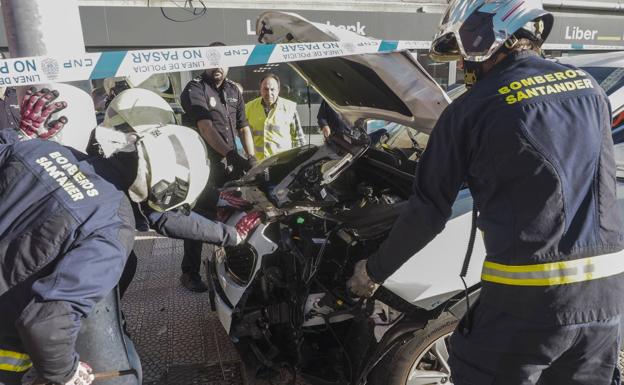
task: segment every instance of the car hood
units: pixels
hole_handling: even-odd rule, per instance
[[[441,113],[451,101],[435,81],[418,62],[415,54],[406,51],[381,54],[362,54],[289,63],[326,101],[346,119],[354,124],[363,119],[376,119],[392,121],[430,133]],[[296,14],[276,11],[266,11],[259,16],[256,26],[256,32],[260,42],[270,44],[332,41],[365,42],[372,39],[329,25],[312,22]]]

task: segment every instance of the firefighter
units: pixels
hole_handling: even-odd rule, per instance
[[[539,50],[551,29],[554,19],[537,0],[517,1],[457,0],[450,3],[430,50],[434,60],[461,60],[468,91],[446,108],[433,131],[417,170],[408,205],[377,252],[357,264],[349,285],[352,292],[368,297],[405,262],[437,235],[444,227],[462,182],[467,182],[479,213],[477,224],[483,235],[487,255],[483,268],[480,300],[469,310],[450,339],[450,366],[454,385],[494,384],[499,385],[562,384],[605,385],[619,383],[617,369],[620,317],[624,300],[624,260],[618,252],[624,248],[624,230],[617,201],[609,100],[596,81],[584,71],[542,58]]]
[[[206,150],[200,135],[185,127],[169,125],[144,126],[140,131],[126,133],[101,126],[96,128],[94,136],[100,150],[97,156],[89,156],[50,140],[43,140],[37,137],[52,137],[44,131],[59,132],[68,121],[65,117],[55,117],[67,104],[53,101],[58,95],[48,90],[37,91],[30,89],[22,105],[20,132],[5,129],[0,132],[0,235],[0,313],[0,384],[7,385],[19,384],[25,372],[29,372],[28,380],[57,384],[88,385],[95,378],[89,365],[81,361],[75,347],[81,325],[97,303],[109,294],[118,283],[134,241],[135,217],[132,206],[142,203],[151,209],[152,217],[164,229],[168,229],[166,211],[179,210],[187,211],[205,186],[209,175],[209,166],[206,162]],[[236,244],[239,237],[235,231],[228,233],[231,244]]]

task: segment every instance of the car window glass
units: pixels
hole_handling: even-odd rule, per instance
[[[613,115],[612,126],[612,137],[614,144],[623,143],[624,141],[624,110],[617,112]]]
[[[624,86],[624,68],[606,67],[580,67],[584,70],[597,80],[600,85],[605,91],[609,96]]]

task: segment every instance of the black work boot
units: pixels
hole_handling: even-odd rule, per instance
[[[205,292],[209,289],[207,287],[201,279],[200,275],[197,273],[183,273],[180,278],[182,285],[189,290],[195,292]]]

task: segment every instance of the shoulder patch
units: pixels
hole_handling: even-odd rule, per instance
[[[236,87],[238,90],[238,91],[242,93],[243,89],[243,88],[241,84],[226,78],[225,81],[229,84]]]

